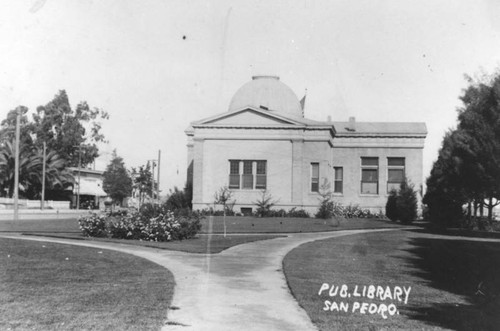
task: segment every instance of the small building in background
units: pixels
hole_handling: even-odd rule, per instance
[[[81,168],[76,168],[72,167],[68,168],[72,173],[74,177],[75,183],[72,188],[71,205],[72,208],[77,208],[78,194],[80,197],[80,209],[104,209],[104,202],[107,194],[103,189],[103,177],[104,171]],[[80,182],[80,187],[78,191],[78,185]]]
[[[193,122],[185,132],[188,138],[188,182],[193,184],[193,210],[214,207],[214,193],[226,185],[233,193],[234,211],[248,213],[255,210],[257,202],[265,189],[277,203],[274,208],[281,209],[302,208],[314,213],[318,209],[320,193],[327,189],[332,191],[336,201],[346,205],[353,204],[377,212],[384,209],[390,189],[399,187],[406,177],[419,190],[423,182],[423,149],[427,131],[425,123],[357,122],[353,116],[347,121],[317,121],[304,118],[304,99],[299,100],[293,91],[275,76],[255,76],[251,81],[241,87],[232,98],[228,110],[211,117]]]

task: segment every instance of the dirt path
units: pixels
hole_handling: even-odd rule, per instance
[[[95,242],[14,235],[2,236],[19,239],[45,241],[114,250],[145,258],[168,268],[174,275],[176,283],[174,296],[171,308],[168,313],[168,322],[161,330],[281,330],[317,330],[305,312],[297,303],[289,291],[284,274],[281,269],[284,256],[292,249],[304,243],[316,240],[368,232],[393,231],[400,229],[379,229],[377,230],[349,230],[325,233],[290,234],[286,237],[249,243],[232,247],[218,254],[197,254],[112,243]]]

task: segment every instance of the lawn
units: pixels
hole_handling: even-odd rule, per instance
[[[172,274],[166,269],[147,260],[118,252],[66,245],[0,238],[0,329],[5,330],[83,330],[135,330],[158,329],[165,323],[167,311],[173,295],[174,281]]]
[[[304,244],[288,253],[282,264],[290,288],[297,300],[320,330],[425,329],[500,330],[500,242],[473,241],[433,235],[414,231],[392,231],[335,238]],[[369,295],[370,285],[374,286],[374,295]]]
[[[367,229],[397,227],[401,227],[401,225],[389,221],[374,219],[333,219],[297,218],[281,218],[277,217],[271,218],[243,217],[239,216],[227,217],[226,218],[226,227],[228,233],[290,233],[313,232],[335,231],[353,229]],[[207,217],[202,221],[201,233],[223,233],[224,229],[222,216]]]
[[[210,235],[206,234],[199,234],[196,238],[179,241],[158,242],[108,238],[93,238],[81,236],[81,233],[48,233],[26,232],[25,235],[40,236],[68,239],[86,240],[93,241],[108,242],[131,245],[186,252],[190,253],[213,254],[219,253],[224,250],[234,246],[260,240],[266,240],[283,236],[277,235],[233,235],[229,234],[225,237],[219,234]]]
[[[21,232],[26,235],[47,236],[61,238],[115,242],[126,244],[152,247],[162,249],[182,251],[192,253],[206,253],[211,254],[218,253],[228,248],[238,245],[259,240],[264,240],[279,237],[279,233],[334,231],[350,229],[371,228],[400,227],[401,225],[386,221],[370,219],[325,220],[310,218],[266,218],[244,217],[227,217],[226,221],[227,231],[227,236],[223,237],[223,217],[208,217],[202,220],[202,228],[197,238],[182,241],[160,242],[152,242],[133,240],[126,240],[102,238],[89,238],[83,237],[76,219],[27,220],[11,221],[0,221],[0,232]]]

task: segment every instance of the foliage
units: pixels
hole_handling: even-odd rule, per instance
[[[79,221],[82,232],[85,236],[98,237],[106,237],[124,239],[132,239],[150,241],[161,241],[180,240],[193,238],[201,228],[200,218],[198,214],[192,213],[182,216],[176,216],[173,212],[166,209],[164,205],[160,206],[149,204],[144,204],[139,211],[135,211],[128,213],[109,215],[104,215],[92,214],[88,216],[80,217]]]
[[[405,180],[397,194],[396,205],[396,210],[398,219],[404,224],[408,224],[414,221],[417,217],[417,198],[416,193],[414,189],[414,185]]]
[[[423,201],[429,206],[429,217],[436,225],[447,226],[458,223],[461,217],[463,204],[468,204],[468,219],[472,217],[471,205],[478,206],[481,211],[483,206],[488,208],[488,218],[491,222],[493,208],[500,203],[500,73],[485,79],[477,80],[467,77],[469,85],[460,98],[463,104],[458,110],[458,126],[444,137],[437,161],[435,162],[430,176],[427,180],[427,191]],[[474,208],[474,217],[476,217],[478,208]]]
[[[389,192],[389,194],[385,209],[385,215],[392,221],[396,221],[398,218],[397,207],[397,203],[398,191],[394,189]]]
[[[138,169],[132,168],[133,187],[139,194],[140,206],[144,201],[146,196],[153,197],[154,193],[153,180],[153,175],[150,162],[148,161],[145,165],[141,165]]]
[[[186,192],[186,188],[183,192],[176,187],[174,187],[174,190],[170,190],[170,193],[168,198],[165,204],[167,209],[174,211],[184,209],[190,209],[190,200],[189,202]]]
[[[333,209],[333,213],[334,217],[353,218],[382,218],[384,217],[381,212],[374,214],[368,209],[362,209],[357,205],[350,204],[345,206],[339,203],[334,203]]]
[[[257,205],[257,208],[255,214],[258,217],[267,217],[271,213],[271,209],[276,203],[272,196],[267,190],[263,190],[261,196],[257,201],[253,202],[253,204]]]
[[[306,210],[302,209],[296,209],[295,207],[291,209],[286,213],[285,217],[296,218],[309,218],[310,216],[308,212]]]
[[[83,216],[79,218],[79,222],[80,228],[84,236],[91,237],[106,237],[108,236],[106,223],[106,219],[105,215],[91,214],[88,216]]]
[[[428,220],[437,226],[446,227],[457,225],[461,221],[462,215],[462,206],[467,200],[466,195],[460,183],[460,176],[458,164],[458,159],[452,156],[456,138],[460,134],[455,131],[447,133],[444,138],[438,157],[433,166],[430,176],[427,180],[427,191],[422,201],[427,205],[427,210]]]
[[[192,209],[193,188],[193,185],[191,181],[187,181],[184,188],[184,199],[186,200],[188,208],[191,209]]]
[[[266,212],[266,214],[262,216],[258,211],[255,214],[255,216],[260,217],[274,217],[301,218],[308,218],[310,217],[309,213],[306,210],[302,209],[296,209],[296,207],[295,207],[287,211],[287,210],[282,209],[276,210],[270,209],[270,210]]]
[[[225,216],[227,212],[229,210],[233,211],[232,210],[230,203],[230,199],[232,198],[232,193],[227,186],[224,186],[219,189],[214,195],[214,204],[218,204],[223,205],[223,212]],[[232,205],[234,206],[234,205],[235,200]]]
[[[19,189],[20,195],[30,199],[35,199],[40,197],[42,188],[43,173],[43,150],[39,150],[35,147],[21,146],[19,156]],[[74,179],[71,173],[65,169],[65,160],[58,155],[53,151],[46,153],[46,167],[45,171],[46,189],[64,189],[73,184]],[[5,193],[11,198],[14,190],[15,152],[14,141],[5,141],[0,147],[0,189],[2,194]]]
[[[392,221],[400,220],[403,223],[407,224],[413,222],[417,217],[417,196],[413,184],[409,183],[406,178],[404,183],[402,183],[399,190],[392,190],[389,195],[386,205],[386,216]]]
[[[67,94],[64,90],[60,90],[51,101],[44,106],[39,106],[33,117],[33,132],[36,136],[35,145],[40,146],[46,141],[49,150],[53,150],[60,155],[64,155],[68,166],[78,166],[81,160],[81,166],[85,166],[91,164],[98,156],[98,150],[97,143],[106,141],[101,131],[101,123],[97,120],[102,119],[108,119],[109,115],[105,112],[96,108],[91,109],[85,100],[77,104],[76,109],[71,108]],[[81,146],[81,156],[79,149],[74,146]]]
[[[332,200],[332,193],[330,183],[325,179],[319,190],[320,198],[320,205],[318,210],[314,217],[324,219],[328,219],[334,217],[334,208],[335,204]]]
[[[2,157],[1,164],[1,190],[11,196],[13,191],[14,157],[15,135],[17,114],[20,113],[20,193],[27,198],[36,199],[40,197],[43,160],[42,155],[44,142],[47,147],[47,157],[46,190],[53,190],[53,196],[62,196],[61,192],[74,182],[70,172],[65,171],[66,167],[78,166],[80,155],[82,167],[92,163],[98,155],[97,143],[104,142],[104,136],[101,131],[100,119],[108,119],[108,114],[98,109],[91,109],[86,102],[79,103],[75,110],[71,109],[66,91],[62,90],[48,103],[44,106],[39,106],[31,121],[27,116],[28,108],[21,106],[8,112],[7,117],[0,123],[0,145]]]
[[[130,196],[132,189],[132,180],[125,166],[123,159],[117,155],[116,150],[113,151],[112,159],[108,165],[103,175],[103,189],[115,202],[119,202],[121,204],[124,198]]]

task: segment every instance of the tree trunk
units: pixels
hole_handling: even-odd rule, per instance
[[[491,197],[489,198],[488,207],[488,221],[491,222],[492,220],[493,206],[494,208],[493,203],[493,198]]]
[[[472,202],[470,201],[468,202],[467,211],[467,227],[470,227],[472,223],[471,219],[472,217]]]

